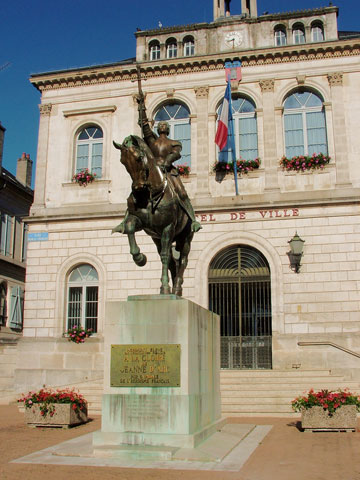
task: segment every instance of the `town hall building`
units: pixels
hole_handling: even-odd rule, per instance
[[[140,70],[148,117],[154,129],[159,121],[166,120],[170,126],[170,137],[182,141],[182,158],[177,162],[190,168],[190,175],[181,177],[202,228],[193,238],[182,296],[220,315],[222,409],[225,415],[289,414],[291,399],[311,387],[336,389],[347,386],[360,392],[360,175],[358,164],[360,152],[358,121],[360,113],[360,33],[337,31],[338,7],[332,6],[292,12],[259,14],[262,0],[241,0],[241,15],[232,15],[231,7],[236,1],[213,0],[213,22],[136,31],[136,57],[117,63],[32,75],[31,82],[41,93],[40,118],[34,202],[28,218],[29,225],[23,337],[18,344],[14,392],[46,386],[76,386],[91,398],[93,411],[100,408],[95,392],[100,391],[103,380],[103,331],[107,301],[125,301],[130,294],[159,294],[161,265],[154,243],[144,232],[137,233],[137,241],[149,260],[142,269],[133,263],[126,235],[110,233],[123,219],[132,182],[112,141],[120,143],[130,134],[138,135],[137,74]],[[216,165],[220,154],[214,141],[226,85],[225,69],[230,73],[236,156],[238,163],[238,196],[227,151],[221,153],[222,166]],[[94,335],[81,345],[69,343],[63,333],[74,324],[93,329]],[[85,169],[96,175],[94,181],[82,187],[72,178]],[[290,250],[296,240],[301,252]]]

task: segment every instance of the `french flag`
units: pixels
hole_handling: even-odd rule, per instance
[[[229,123],[232,119],[232,114],[230,106],[231,104],[231,90],[230,81],[228,81],[227,86],[224,97],[220,116],[217,129],[215,138],[215,142],[218,146],[221,152],[225,147],[227,143],[229,129]]]

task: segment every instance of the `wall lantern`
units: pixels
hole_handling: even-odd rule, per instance
[[[303,249],[305,241],[300,238],[296,232],[293,238],[289,241],[288,242],[290,246],[291,251],[286,253],[288,255],[290,262],[290,267],[294,272],[299,273],[300,268],[301,264],[300,265],[302,254],[303,256]]]

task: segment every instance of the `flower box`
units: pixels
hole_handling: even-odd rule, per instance
[[[336,409],[334,413],[330,415],[329,411],[320,406],[314,406],[308,409],[302,409],[301,414],[301,420],[303,431],[356,431],[357,417],[357,409],[356,405],[344,405]]]
[[[40,404],[35,404],[30,408],[25,408],[25,422],[30,426],[36,427],[39,426],[46,426],[66,428],[84,423],[88,421],[87,412],[87,408],[85,407],[81,410],[74,410],[71,403],[55,403],[53,405],[55,409],[52,415],[47,414],[45,416],[41,414]]]

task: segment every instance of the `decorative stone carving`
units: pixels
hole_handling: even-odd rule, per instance
[[[209,87],[207,86],[204,86],[200,87],[196,87],[194,88],[196,96],[196,98],[207,98],[208,96],[209,91]]]
[[[328,74],[328,81],[330,86],[335,86],[342,85],[343,83],[343,73],[341,72],[336,72],[334,73]]]
[[[266,80],[262,80],[259,82],[260,84],[261,89],[263,93],[266,92],[274,92],[275,79],[266,79]]]
[[[172,98],[174,97],[175,89],[172,88],[167,90],[166,91],[167,98]]]
[[[41,104],[39,105],[40,115],[50,115],[51,113],[52,108],[52,104],[50,103],[46,104]]]
[[[296,78],[298,85],[303,85],[305,84],[306,76],[304,75],[298,75]]]

